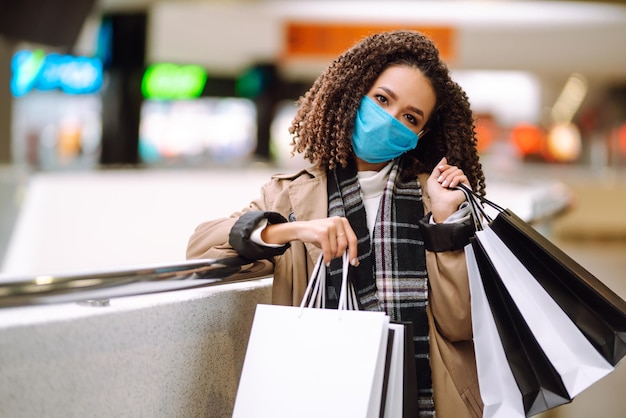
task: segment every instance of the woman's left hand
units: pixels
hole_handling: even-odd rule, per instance
[[[455,189],[459,182],[471,187],[466,176],[460,168],[448,164],[445,156],[436,166],[427,181],[428,191],[431,202],[431,211],[435,222],[442,222],[451,215],[458,210],[459,205],[465,200],[465,195],[461,190]]]

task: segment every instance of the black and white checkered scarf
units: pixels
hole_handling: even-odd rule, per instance
[[[358,250],[359,266],[351,269],[351,278],[357,291],[361,309],[385,311],[392,320],[413,322],[420,411],[420,417],[434,417],[434,408],[429,353],[429,336],[426,310],[428,295],[425,249],[417,223],[424,216],[421,186],[416,178],[404,182],[401,177],[402,161],[401,157],[395,160],[383,192],[371,240],[367,225],[365,208],[362,200],[355,162],[351,162],[346,168],[338,167],[329,173],[327,184],[329,204],[328,216],[346,216],[358,238]],[[335,288],[339,290],[342,264],[340,257],[332,261],[328,270],[330,287],[327,292],[329,299],[326,306],[337,307]]]

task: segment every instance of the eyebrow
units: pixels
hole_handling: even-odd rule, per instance
[[[395,93],[390,89],[384,86],[381,86],[377,88],[379,88],[385,92],[395,100],[397,100],[397,97]],[[412,106],[408,106],[409,110],[413,111],[419,115],[423,118],[424,116],[424,112],[420,109],[416,107]]]

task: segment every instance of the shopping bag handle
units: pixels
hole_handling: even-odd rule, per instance
[[[325,276],[326,274],[322,255],[320,255],[315,265],[308,284],[301,302],[301,308],[306,307],[323,307],[324,301],[325,299],[323,294],[325,289],[325,283],[320,283],[320,281],[325,281]]]
[[[491,222],[491,219],[482,206],[481,202],[476,195],[470,188],[463,184],[459,184],[456,188],[461,191],[465,194],[466,200],[470,208],[472,221],[473,221],[475,230],[478,231],[483,230],[483,219],[487,222]]]
[[[457,188],[463,191],[467,196],[471,196],[474,201],[478,201],[491,207],[495,209],[499,212],[505,212],[505,209],[494,202],[486,198],[480,194],[474,191],[469,187],[463,183],[459,183]]]
[[[471,210],[476,230],[483,230],[483,223],[480,219],[484,219],[487,223],[491,223],[493,219],[486,211],[482,204],[485,204],[493,208],[499,213],[505,212],[505,209],[494,202],[486,198],[473,190],[465,184],[459,183],[456,188],[464,193]]]
[[[338,306],[338,310],[348,310],[349,306],[353,308],[352,303],[349,303],[348,300],[352,301],[352,297],[348,297],[350,293],[348,289],[349,285],[348,280],[348,273],[349,267],[348,256],[347,251],[342,254],[342,282],[341,289],[339,297]]]
[[[300,308],[320,308],[324,309],[326,296],[325,292],[326,284],[326,267],[323,262],[323,256],[320,255],[315,265],[300,305]],[[342,281],[338,304],[338,310],[358,310],[358,299],[354,288],[349,281],[348,276],[349,264],[347,250],[342,256]]]

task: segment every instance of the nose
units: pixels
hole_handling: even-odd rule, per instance
[[[383,110],[385,110],[385,111],[395,118],[399,120],[401,120],[401,116],[402,114],[401,109],[397,106],[389,106]]]

